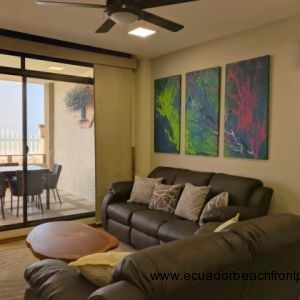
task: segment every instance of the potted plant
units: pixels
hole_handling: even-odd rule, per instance
[[[92,102],[92,91],[90,87],[88,86],[77,86],[67,92],[65,99],[66,106],[72,111],[76,111],[80,110],[81,112],[81,117],[80,122],[82,123],[88,121],[86,115],[86,109],[88,105]]]

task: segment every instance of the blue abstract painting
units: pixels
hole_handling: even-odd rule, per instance
[[[179,75],[155,80],[154,85],[154,122],[154,148],[155,152],[170,153],[180,153],[180,126],[181,104],[181,76]]]
[[[185,125],[185,153],[191,155],[195,155],[218,156],[219,136],[219,114],[220,92],[220,77],[221,67],[216,67],[199,71],[191,72],[186,75],[186,102]]]

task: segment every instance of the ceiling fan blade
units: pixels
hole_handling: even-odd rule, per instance
[[[139,8],[144,9],[150,8],[163,6],[177,4],[188,2],[199,1],[197,0],[134,0],[134,1]]]
[[[116,24],[113,20],[109,19],[107,19],[98,29],[96,32],[97,33],[105,33],[109,31],[110,31],[111,28]]]
[[[66,2],[59,1],[43,0],[37,0],[36,3],[40,5],[52,5],[67,6],[76,7],[93,8],[101,8],[105,9],[106,7],[106,5],[101,5],[85,3]]]
[[[144,20],[148,22],[152,23],[156,25],[164,28],[171,31],[175,32],[179,31],[184,28],[184,26],[166,19],[160,17],[156,15],[143,11],[142,18]]]

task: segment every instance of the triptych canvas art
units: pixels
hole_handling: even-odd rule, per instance
[[[270,55],[226,65],[225,90],[224,141],[224,157],[233,157],[259,159],[268,159],[268,124],[269,78]],[[185,154],[192,155],[219,156],[220,95],[221,79],[221,67],[207,69],[186,73],[185,130]],[[169,77],[155,80],[154,85],[155,92],[154,97],[154,144],[155,152],[170,153],[180,153],[180,130],[181,108],[181,75]]]

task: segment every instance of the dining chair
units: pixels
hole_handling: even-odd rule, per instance
[[[0,174],[0,197],[1,207],[1,211],[3,219],[4,221],[5,217],[4,208],[5,200],[6,188],[7,188],[5,180],[5,175],[1,173]]]
[[[56,197],[55,192],[56,191],[60,204],[62,204],[60,195],[59,194],[57,187],[58,183],[62,168],[62,165],[56,164],[54,164],[53,167],[52,171],[50,172],[46,175],[44,175],[45,179],[45,182],[44,189],[47,189],[52,190],[52,191],[55,201],[57,201]]]
[[[36,198],[37,208],[38,206],[41,210],[42,214],[43,214],[43,208],[41,196],[43,192],[44,186],[44,171],[42,170],[36,170],[34,171],[28,171],[27,174],[27,195],[32,197],[33,199]],[[19,214],[19,205],[20,197],[23,196],[23,173],[22,171],[18,171],[16,175],[16,179],[11,180],[10,182],[11,200],[11,204],[13,201],[13,196],[17,196],[17,218]]]
[[[0,167],[6,167],[19,166],[19,163],[15,162],[17,163],[0,163]],[[5,178],[5,182],[7,189],[9,186],[9,182],[13,176],[6,176]],[[5,199],[4,201],[4,206],[5,204]]]

